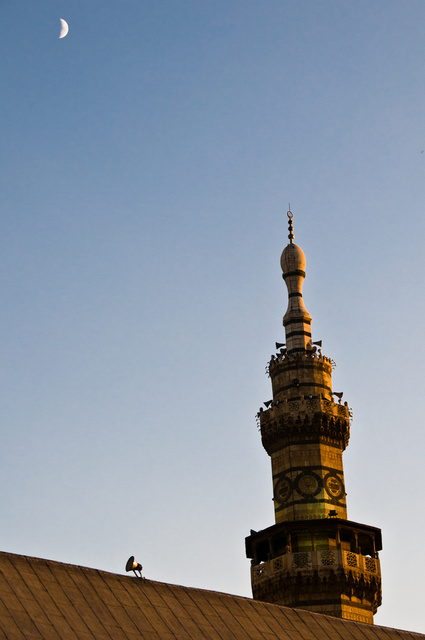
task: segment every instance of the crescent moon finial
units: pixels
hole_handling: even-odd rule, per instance
[[[288,221],[288,227],[289,233],[288,237],[290,241],[290,244],[293,244],[294,235],[293,232],[293,222],[292,224],[293,214],[291,210],[289,205],[289,210],[287,211]]]

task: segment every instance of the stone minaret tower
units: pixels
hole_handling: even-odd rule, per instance
[[[278,353],[270,359],[268,372],[272,384],[273,398],[258,414],[262,443],[271,459],[275,524],[265,530],[254,532],[246,539],[247,558],[251,558],[251,576],[253,595],[255,599],[373,624],[373,616],[381,602],[381,579],[378,552],[382,547],[380,529],[348,520],[342,456],[349,440],[351,414],[346,401],[342,404],[342,393],[332,392],[332,377],[333,361],[320,352],[321,342],[311,343],[311,317],[303,303],[302,287],[305,276],[305,257],[302,249],[293,243],[292,214],[289,210],[289,243],[281,255],[281,266],[288,293],[288,308],[283,319],[286,336],[286,346],[277,344]]]

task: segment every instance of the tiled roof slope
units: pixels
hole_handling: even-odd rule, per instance
[[[0,552],[0,638],[11,640],[191,640],[402,640],[425,639],[424,635],[347,621],[305,611],[259,602],[246,598],[192,588],[187,588],[40,559]]]

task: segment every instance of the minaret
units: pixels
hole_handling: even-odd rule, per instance
[[[246,552],[251,561],[251,580],[254,599],[299,608],[373,624],[373,616],[381,602],[381,579],[378,552],[382,547],[380,529],[348,521],[342,455],[349,441],[351,414],[347,402],[342,403],[342,393],[332,392],[332,372],[335,363],[321,353],[321,341],[311,343],[311,317],[304,305],[302,287],[305,276],[305,257],[302,249],[293,243],[292,213],[288,210],[290,242],[282,252],[281,261],[282,272],[288,291],[288,307],[283,319],[287,345],[276,343],[277,354],[272,356],[268,366],[268,374],[271,379],[273,397],[258,414],[262,443],[271,458],[275,525],[246,537]]]

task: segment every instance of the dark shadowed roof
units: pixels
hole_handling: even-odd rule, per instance
[[[347,621],[305,611],[287,608],[232,595],[172,585],[46,560],[0,552],[0,638],[11,640],[94,640],[190,640],[368,640],[406,640],[425,638],[424,635]]]

